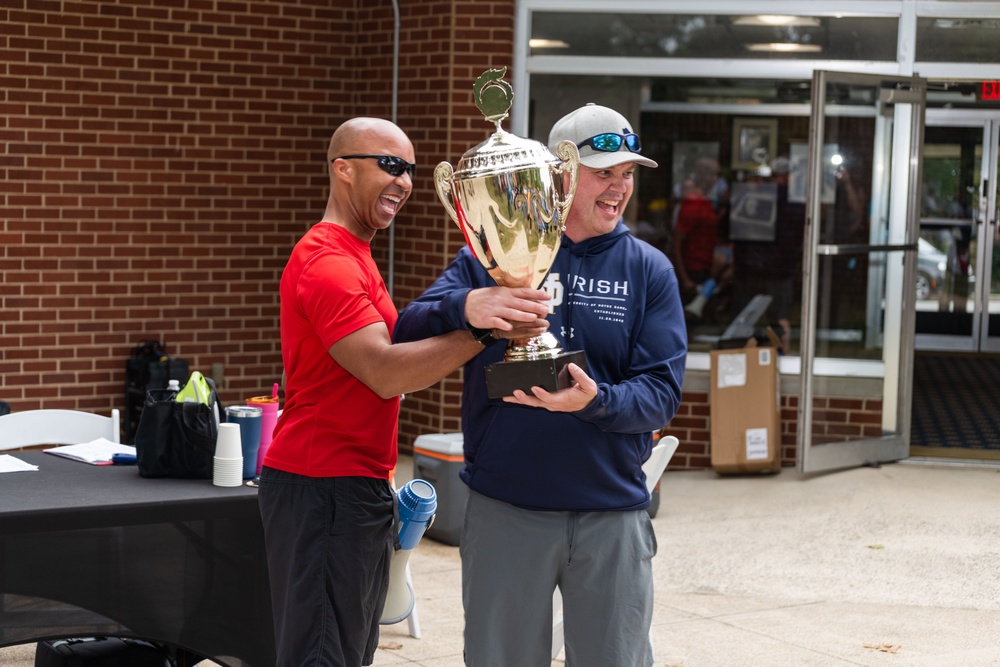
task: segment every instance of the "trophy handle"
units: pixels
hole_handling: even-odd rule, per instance
[[[452,184],[453,168],[448,162],[444,161],[436,166],[433,176],[436,191],[439,198],[449,215],[456,224],[460,224],[457,212],[452,199]]]
[[[574,198],[577,185],[579,169],[579,151],[576,145],[568,140],[563,140],[556,146],[556,154],[563,161],[556,170],[558,174],[569,170],[570,176],[570,184],[561,202],[555,202],[560,211],[561,224],[565,227],[565,219]]]

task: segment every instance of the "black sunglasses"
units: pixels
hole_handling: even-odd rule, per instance
[[[405,172],[409,173],[411,179],[414,177],[416,165],[415,163],[409,163],[401,158],[389,155],[366,154],[350,155],[340,156],[330,160],[331,163],[338,159],[376,159],[378,167],[387,173],[395,177],[402,175]]]
[[[589,138],[578,144],[577,147],[581,148],[588,145],[601,152],[616,152],[621,148],[623,141],[627,147],[631,152],[638,153],[641,151],[641,144],[638,135],[632,133],[624,135],[613,133],[603,133]]]

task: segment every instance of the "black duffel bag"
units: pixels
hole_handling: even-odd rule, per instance
[[[217,415],[222,414],[214,383],[209,379],[211,390],[208,404],[194,401],[176,401],[176,391],[152,389],[147,392],[135,439],[138,470],[141,476],[150,478],[163,477],[209,479],[213,477],[213,462],[218,434]]]
[[[163,667],[176,664],[163,647],[138,639],[107,637],[88,637],[42,641],[37,644],[34,665],[40,667]]]

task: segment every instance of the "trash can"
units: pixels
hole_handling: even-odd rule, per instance
[[[458,476],[464,465],[462,433],[438,433],[418,436],[414,444],[414,479],[422,479],[432,483],[437,493],[437,510],[433,522],[425,532],[426,536],[449,545],[458,546],[460,539],[468,491],[466,486]]]

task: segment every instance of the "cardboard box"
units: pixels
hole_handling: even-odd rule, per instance
[[[737,349],[713,350],[711,354],[709,399],[711,438],[711,464],[716,471],[723,474],[761,472],[779,472],[781,466],[780,437],[780,389],[777,350],[771,346],[759,346],[752,338],[745,348]]]

